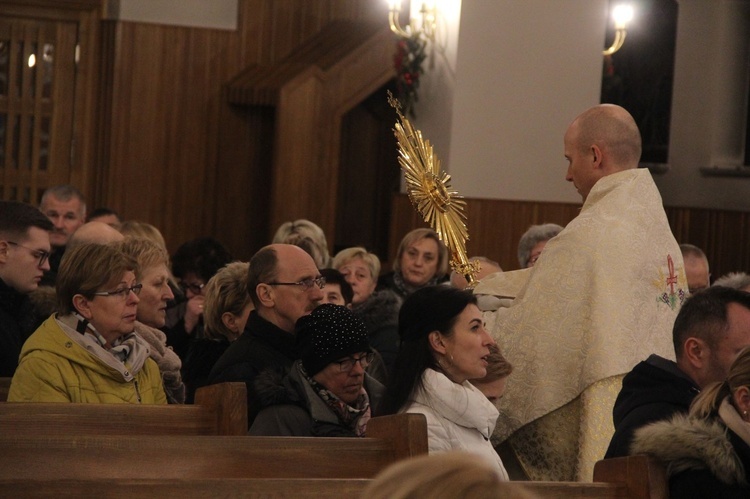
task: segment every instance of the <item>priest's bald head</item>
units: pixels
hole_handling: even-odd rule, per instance
[[[618,105],[602,104],[590,108],[577,117],[567,129],[564,139],[565,156],[568,161],[566,180],[573,183],[585,202],[590,191],[598,180],[608,175],[637,167],[641,154],[641,136],[635,121],[628,111]]]

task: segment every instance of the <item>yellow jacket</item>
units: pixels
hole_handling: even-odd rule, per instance
[[[52,315],[31,335],[22,348],[18,367],[13,377],[8,397],[8,402],[53,402],[166,404],[166,400],[158,365],[149,357],[134,375],[129,364],[123,364],[119,370],[109,365],[70,337]]]

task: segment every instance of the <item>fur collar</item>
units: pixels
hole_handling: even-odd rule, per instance
[[[362,303],[353,307],[352,311],[363,320],[370,335],[382,328],[389,327],[397,327],[398,315],[402,300],[397,294],[390,290],[384,289],[373,293],[369,298]]]
[[[636,431],[631,448],[631,454],[650,454],[666,464],[668,476],[672,476],[684,471],[702,469],[707,469],[720,481],[730,485],[745,483],[745,471],[742,463],[734,449],[729,437],[727,428],[717,419],[694,419],[680,413],[671,419],[650,424]]]

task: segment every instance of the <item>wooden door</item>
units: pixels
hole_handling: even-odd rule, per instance
[[[5,17],[0,20],[0,198],[38,204],[42,192],[49,186],[69,182],[74,151],[74,112],[78,24],[74,22]]]

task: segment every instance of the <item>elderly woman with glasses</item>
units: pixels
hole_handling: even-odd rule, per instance
[[[57,282],[58,313],[46,320],[29,338],[23,346],[18,367],[12,381],[8,401],[164,404],[166,399],[158,366],[149,356],[148,345],[134,332],[139,294],[143,286],[136,281],[137,261],[123,253],[118,245],[82,244],[66,252],[60,266]]]
[[[364,371],[373,359],[365,324],[345,306],[323,303],[310,314],[299,319],[296,325],[296,335],[300,359],[295,362],[287,375],[273,370],[266,371],[256,378],[255,386],[262,408],[249,430],[250,435],[276,436],[365,437],[368,422],[384,391],[384,387]]]

